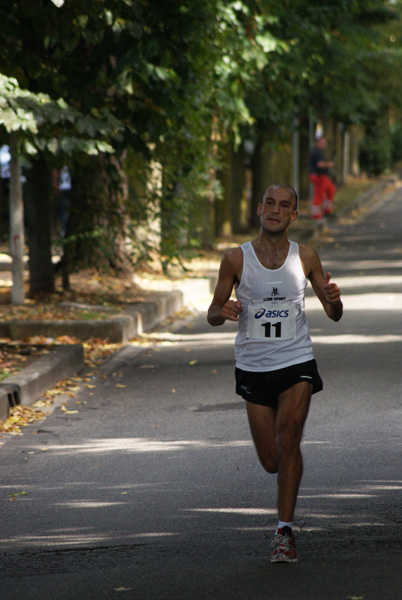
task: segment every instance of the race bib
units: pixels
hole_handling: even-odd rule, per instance
[[[296,305],[289,302],[278,303],[273,306],[271,302],[269,306],[266,302],[261,302],[255,303],[251,302],[248,307],[247,336],[249,338],[270,341],[280,341],[293,339],[296,335]]]

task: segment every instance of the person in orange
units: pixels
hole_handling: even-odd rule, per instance
[[[324,151],[326,144],[326,137],[318,137],[316,143],[310,154],[309,167],[309,180],[313,183],[314,189],[312,204],[311,215],[313,219],[321,219],[323,215],[331,215],[333,210],[333,202],[336,189],[334,185],[328,177],[329,169],[334,166],[334,162],[325,160]]]

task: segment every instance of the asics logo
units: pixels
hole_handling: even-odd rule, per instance
[[[289,310],[268,310],[264,308],[260,308],[255,314],[254,317],[255,319],[259,319],[265,316],[267,318],[284,318],[289,316]]]

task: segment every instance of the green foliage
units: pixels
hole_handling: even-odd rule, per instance
[[[22,151],[28,154],[35,154],[39,151],[47,151],[53,154],[67,154],[82,153],[95,155],[101,152],[115,152],[109,140],[122,140],[123,125],[105,108],[92,114],[84,115],[78,110],[67,105],[63,99],[53,101],[47,94],[39,93],[35,94],[25,89],[20,88],[16,79],[4,76],[0,72],[0,124],[9,132],[19,132],[22,143]]]
[[[161,0],[153,2],[138,0],[66,1],[32,0],[28,3],[12,0],[0,6],[1,37],[0,72],[17,80],[21,94],[15,85],[7,100],[0,94],[3,124],[24,132],[26,152],[69,154],[68,165],[78,190],[74,190],[74,213],[69,241],[73,262],[93,261],[98,265],[115,262],[116,240],[131,235],[136,261],[151,251],[156,242],[132,234],[132,228],[138,228],[151,218],[162,220],[161,253],[165,266],[197,248],[204,234],[206,209],[215,190],[211,174],[216,168],[220,145],[258,139],[262,131],[269,131],[271,148],[286,139],[295,115],[334,119],[345,124],[374,122],[392,106],[398,106],[401,92],[400,4],[377,0],[346,0],[334,1],[274,0]],[[378,143],[367,138],[361,159],[372,169],[384,168],[390,157],[385,143],[380,153],[374,151]],[[159,189],[148,185],[156,163],[163,172]],[[116,162],[104,160],[103,154],[113,152]],[[402,120],[395,107],[396,120]],[[82,157],[82,153],[99,156]]]
[[[377,176],[385,172],[390,169],[392,162],[392,154],[391,141],[389,137],[385,137],[377,133],[373,133],[372,135],[368,135],[360,142],[359,149],[359,159],[361,167],[369,176]]]
[[[161,254],[162,264],[166,272],[170,263],[178,261],[181,265],[183,260],[195,256],[195,251],[201,247],[205,223],[203,216],[208,207],[210,196],[212,192],[210,178],[208,174],[212,166],[208,169],[204,162],[196,161],[191,164],[189,159],[187,163],[179,167],[170,161],[164,163],[162,192],[161,199],[161,221],[162,225]],[[203,157],[208,158],[209,154],[205,153]]]
[[[360,121],[363,112],[372,111],[378,99],[372,73],[368,72],[366,65],[378,62],[379,36],[375,24],[391,19],[393,14],[382,1],[365,1],[345,0],[341,2],[324,2],[313,0],[307,3],[302,0],[294,0],[290,3],[269,3],[277,19],[266,27],[283,42],[279,52],[275,52],[273,73],[272,60],[269,65],[266,80],[280,103],[279,108],[284,106],[289,119],[293,117],[296,109],[300,114],[309,114],[318,118],[331,117],[346,123]]]
[[[402,123],[399,123],[391,127],[391,144],[392,162],[394,163],[402,161]]]

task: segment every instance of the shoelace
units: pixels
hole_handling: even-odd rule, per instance
[[[276,534],[271,544],[272,547],[276,546],[280,546],[282,545],[286,547],[290,547],[292,545],[293,541],[293,537],[289,534],[285,535],[281,534]]]

